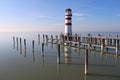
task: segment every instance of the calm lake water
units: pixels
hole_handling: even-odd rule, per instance
[[[41,52],[42,36],[44,34],[50,34],[54,35],[59,33],[39,33],[41,36],[40,43],[39,45],[38,38],[38,33],[0,33],[0,80],[120,80],[120,57],[112,56],[114,55],[105,54],[101,55],[100,52],[95,52],[93,51],[89,53],[89,68],[88,75],[84,75],[84,55],[85,51],[81,49],[70,48],[65,46],[61,46],[61,51],[60,49],[61,57],[61,62],[59,65],[57,62],[57,57],[56,59],[57,53],[57,45],[55,44],[48,43],[47,45],[45,42],[45,47],[44,56],[41,56]],[[103,33],[105,35],[111,34],[111,36],[116,37],[116,34],[119,34],[120,36],[120,33]],[[16,40],[16,37],[18,37],[18,47],[16,42],[15,43],[15,47],[13,41],[13,35],[15,38],[15,42]],[[36,41],[35,42],[35,45],[34,50],[33,52],[32,45],[32,40]],[[23,40],[26,39],[26,50],[25,48]],[[65,55],[67,51],[68,56],[70,56],[69,58],[65,58]],[[20,37],[22,40],[22,44],[20,48],[20,45]],[[83,35],[89,34],[87,32],[85,33],[80,33]],[[97,35],[97,33],[91,33],[93,36]]]

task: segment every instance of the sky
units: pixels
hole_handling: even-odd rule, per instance
[[[71,8],[73,16],[72,17],[72,28],[73,32],[119,32],[120,28],[120,0],[0,0],[0,32],[64,32],[65,16],[65,9],[67,8]]]

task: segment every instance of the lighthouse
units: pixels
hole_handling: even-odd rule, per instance
[[[68,7],[65,11],[65,36],[69,36],[72,35],[72,10],[69,8]]]

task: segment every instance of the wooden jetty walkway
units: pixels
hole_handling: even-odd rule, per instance
[[[94,47],[94,50],[97,46],[98,47],[102,50],[101,51],[105,52],[103,51],[108,51],[109,48],[114,49],[116,53],[117,56],[118,54],[119,49],[120,51],[120,42],[119,44],[120,38],[119,39],[117,34],[116,37],[112,37],[109,35],[110,36],[105,36],[98,34],[98,36],[93,36],[89,34],[87,36],[77,35],[77,34],[70,36],[65,36],[62,34],[58,35],[60,36],[57,35],[53,37],[53,36],[52,34],[50,38],[48,35],[43,35],[46,36],[42,38],[46,38],[46,41],[49,42],[56,43],[57,44],[66,45],[72,47],[73,46],[79,48],[81,48],[83,45],[84,48],[88,48],[89,49],[93,47]]]

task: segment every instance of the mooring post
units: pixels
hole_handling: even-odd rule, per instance
[[[101,39],[101,52],[103,52],[105,40],[102,38]]]
[[[20,37],[20,45],[21,47],[21,42],[22,42]]]
[[[18,49],[18,37],[16,38],[17,46],[17,51]]]
[[[44,36],[43,34],[43,43],[45,41]]]
[[[60,44],[58,44],[57,56],[57,63],[60,63]]]
[[[62,44],[64,45],[65,40],[65,36],[63,34],[62,39]]]
[[[32,47],[34,53],[34,39],[32,42]]]
[[[119,39],[117,37],[116,42],[116,57],[118,55],[119,45]]]
[[[26,39],[24,39],[24,56],[26,59]]]
[[[56,35],[56,43],[58,43],[58,35]]]
[[[51,41],[53,44],[53,35],[51,35]]]
[[[44,56],[44,43],[42,43],[42,50],[41,55]]]
[[[85,54],[85,72],[84,72],[86,76],[88,73],[88,49],[86,49]]]
[[[26,49],[26,39],[24,39],[24,45]]]
[[[80,47],[81,41],[81,37],[79,33],[78,38],[78,47]]]
[[[40,34],[38,34],[38,45],[40,45]]]
[[[20,37],[20,52],[22,55],[22,41]]]
[[[15,37],[13,35],[13,49],[15,49]]]

